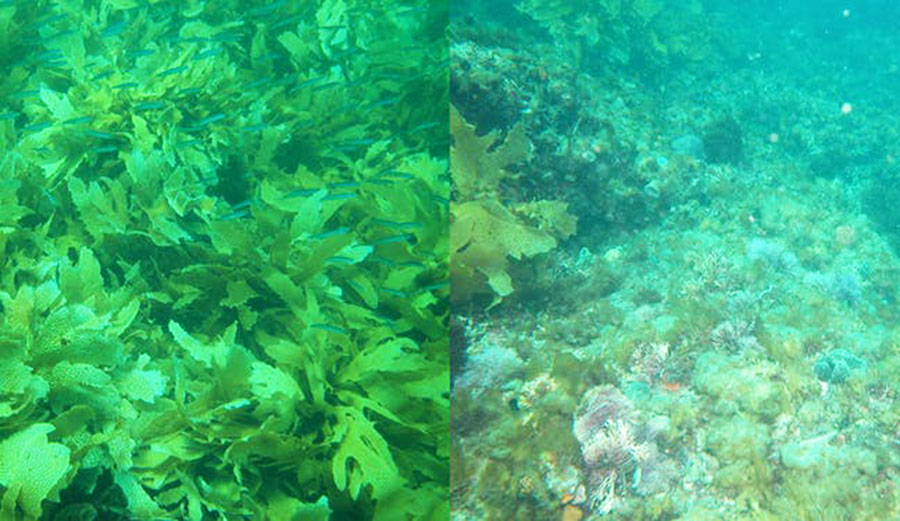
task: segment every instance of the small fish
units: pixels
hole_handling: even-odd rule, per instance
[[[46,18],[36,21],[25,26],[28,29],[35,29],[47,25],[65,18],[65,15],[60,13],[61,14],[52,15]]]
[[[180,65],[182,66],[173,67],[162,71],[157,74],[157,77],[165,77],[169,76],[176,75],[188,69],[188,66],[184,65]]]
[[[422,287],[420,291],[430,291],[439,290],[445,288],[447,288],[450,284],[449,280],[445,280]]]
[[[63,121],[63,125],[71,125],[86,124],[92,122],[95,118],[92,116],[82,116],[73,118]]]
[[[346,88],[347,87],[351,87],[355,86],[369,83],[370,79],[364,75],[360,75],[359,77],[353,80],[348,81],[344,84]]]
[[[110,71],[106,71],[101,73],[99,73],[92,78],[92,81],[95,81],[107,78],[113,75],[114,73],[111,69]]]
[[[254,89],[262,86],[267,84],[273,80],[270,76],[264,76],[245,85],[245,89]]]
[[[36,60],[41,61],[50,60],[54,60],[62,58],[63,56],[62,52],[58,49],[49,49],[37,55]]]
[[[377,142],[377,139],[367,138],[362,139],[357,139],[342,141],[338,143],[333,144],[332,147],[333,149],[342,150],[351,150],[362,147],[366,147],[371,145]]]
[[[246,132],[259,132],[263,130],[268,127],[268,125],[261,123],[259,124],[242,127],[242,130]]]
[[[0,121],[10,120],[14,120],[18,115],[18,113],[14,112],[8,112],[4,113],[0,113]]]
[[[247,407],[253,403],[249,399],[243,398],[245,399],[237,399],[222,405],[223,410],[231,411]]]
[[[389,81],[405,81],[413,78],[414,76],[408,74],[392,73],[387,72],[376,75],[373,80],[376,81],[386,80]]]
[[[297,189],[287,192],[284,197],[286,198],[301,197],[307,197],[315,194],[321,190],[320,188],[316,188],[312,189]]]
[[[403,298],[407,298],[409,297],[408,293],[403,291],[387,288],[381,288],[380,290],[385,293],[392,296]]]
[[[321,91],[341,85],[341,82],[337,81],[333,81],[320,85],[315,86],[311,89],[315,92]]]
[[[394,14],[399,15],[428,12],[428,8],[424,7],[405,7],[407,8],[402,8],[396,11]]]
[[[236,204],[232,205],[232,210],[239,210],[244,208],[248,208],[252,203],[252,201],[248,199]]]
[[[370,246],[376,246],[395,243],[402,242],[409,242],[415,240],[415,236],[411,234],[398,234],[400,235],[389,236],[378,239],[372,242]]]
[[[198,61],[206,59],[217,55],[223,51],[223,47],[214,47],[216,48],[209,49],[201,52],[195,55],[192,59],[194,61]]]
[[[409,230],[418,229],[422,227],[422,223],[418,222],[399,222],[376,218],[371,221],[374,223],[386,227],[399,230]]]
[[[45,129],[51,126],[51,122],[42,122],[38,123],[31,124],[26,126],[21,129],[24,132],[37,132]]]
[[[229,213],[218,218],[221,221],[225,221],[236,220],[250,215],[249,209],[242,209],[237,211]]]
[[[442,123],[438,121],[433,121],[431,122],[427,122],[416,126],[406,131],[406,134],[412,134],[421,131],[429,129],[437,126]]]
[[[329,194],[322,198],[322,201],[326,201],[347,200],[352,199],[357,197],[357,193],[338,193],[336,194]]]
[[[70,29],[66,30],[63,30],[59,32],[43,38],[43,42],[50,42],[76,33],[75,29]]]
[[[100,154],[113,153],[118,151],[118,147],[109,145],[107,146],[100,146],[93,149],[93,152]]]
[[[205,178],[201,178],[196,181],[184,184],[181,188],[185,189],[199,187],[210,186],[217,183],[217,178],[214,176],[210,176]]]
[[[272,61],[276,59],[281,55],[277,52],[268,52],[254,59],[256,61],[260,63],[264,63]]]
[[[58,207],[58,202],[56,198],[47,190],[43,188],[40,189],[47,198],[53,207]]]
[[[314,239],[323,239],[335,236],[349,233],[350,229],[347,227],[340,227],[333,230],[318,233],[311,236]]]
[[[306,87],[313,86],[317,83],[319,83],[325,80],[325,77],[314,77],[300,82],[293,86],[290,92],[294,92],[295,91]]]
[[[378,108],[395,105],[399,103],[403,99],[400,97],[393,97],[395,98],[390,98],[373,102],[368,104],[361,107],[363,109],[373,109]]]
[[[350,188],[355,188],[360,186],[360,183],[355,181],[347,181],[343,182],[339,182],[328,184],[327,188],[331,189]]]
[[[133,50],[129,50],[125,52],[126,57],[133,58],[143,57],[151,55],[155,53],[156,51],[152,49],[137,49]]]
[[[270,14],[277,10],[282,6],[287,4],[287,0],[279,0],[262,6],[247,10],[246,15],[251,18],[256,18],[265,16]]]
[[[203,92],[203,89],[194,87],[189,87],[191,88],[185,88],[180,90],[177,95],[180,97],[185,96],[201,93]]]
[[[383,256],[377,255],[373,255],[368,258],[374,261],[385,265],[390,267],[394,267],[398,266],[398,263],[392,259]]]
[[[137,87],[139,83],[133,82],[124,82],[113,86],[112,88],[122,90]]]
[[[114,134],[106,132],[94,130],[95,129],[88,129],[84,131],[85,135],[99,139],[106,140],[111,140],[117,138]]]
[[[163,23],[171,21],[171,15],[175,14],[178,10],[174,7],[169,6],[156,11],[151,13],[151,17],[154,23]]]
[[[397,179],[406,179],[404,180],[414,179],[414,175],[407,172],[401,172],[403,171],[389,169],[378,173],[376,177],[385,177]]]
[[[302,14],[297,14],[295,15],[283,18],[272,25],[271,28],[272,30],[276,30],[287,26],[295,23],[306,17]]]
[[[144,111],[155,110],[160,109],[165,107],[165,103],[161,101],[148,101],[142,102],[133,106],[134,111]]]
[[[357,54],[363,52],[362,48],[354,46],[349,48],[332,54],[331,59],[335,61],[342,60],[346,58],[352,57]]]
[[[197,145],[202,144],[202,140],[198,139],[192,139],[190,140],[179,142],[176,146],[180,148]]]
[[[22,99],[39,96],[40,91],[36,89],[32,90],[21,91],[11,94],[10,97],[12,99]]]
[[[240,34],[229,32],[224,32],[211,36],[211,41],[222,43],[233,42],[238,42],[241,38]]]
[[[310,324],[310,327],[322,330],[327,332],[345,335],[349,333],[344,329],[333,325],[318,323]]]
[[[432,194],[430,197],[431,200],[443,206],[448,206],[450,202],[450,200],[449,199],[436,194]]]
[[[109,26],[101,32],[101,37],[105,38],[109,37],[116,36],[123,33],[127,27],[127,25],[124,21],[120,21]]]
[[[326,263],[339,264],[352,264],[356,261],[350,257],[342,256],[331,256],[326,259]]]
[[[203,128],[211,124],[222,120],[226,118],[226,115],[223,113],[216,113],[200,120],[196,122],[196,126],[202,129]]]

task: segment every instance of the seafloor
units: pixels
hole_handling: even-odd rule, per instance
[[[772,13],[693,4],[698,10],[640,12],[639,7],[653,2],[619,2],[622,11],[583,11],[524,1],[506,10],[457,16],[454,22],[452,101],[461,116],[452,124],[456,150],[480,153],[481,184],[473,184],[467,165],[451,164],[456,184],[453,223],[471,223],[452,263],[455,302],[452,482],[453,519],[802,520],[899,519],[900,409],[897,402],[900,338],[898,326],[898,159],[896,102],[886,95],[899,67],[886,52],[897,38],[872,21],[876,13],[818,10]],[[577,219],[577,232],[542,213],[536,203],[562,205],[564,215]],[[676,17],[686,26],[679,41],[663,28]],[[508,234],[540,242],[531,250],[505,238]],[[488,245],[509,249],[498,260]],[[711,23],[690,25],[691,15]]]

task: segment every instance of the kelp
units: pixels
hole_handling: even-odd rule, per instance
[[[133,519],[439,519],[447,517],[449,389],[447,331],[449,182],[446,143],[446,9],[423,3],[320,1],[297,5],[287,2],[147,2],[107,0],[94,5],[67,0],[0,5],[0,23],[8,28],[0,48],[11,49],[26,41],[17,59],[0,58],[0,114],[0,143],[8,152],[0,164],[0,371],[0,519],[128,518]]]
[[[454,143],[451,151],[453,184],[455,197],[451,205],[451,269],[454,299],[458,301],[469,299],[478,294],[493,293],[492,307],[514,291],[513,280],[507,270],[510,260],[520,260],[551,251],[557,246],[557,241],[571,236],[576,230],[576,218],[568,213],[566,203],[552,200],[505,204],[501,200],[501,182],[516,177],[508,168],[512,164],[526,162],[531,159],[531,145],[521,124],[514,126],[501,143],[496,131],[479,137],[473,125],[469,124],[455,108],[451,107],[451,127]]]
[[[600,60],[616,65],[632,65],[638,68],[648,68],[657,73],[674,62],[704,60],[711,54],[711,33],[705,23],[703,4],[698,0],[687,0],[683,2],[666,2],[659,0],[521,0],[516,3],[517,9],[537,22],[557,40],[576,50],[574,58],[585,65]]]

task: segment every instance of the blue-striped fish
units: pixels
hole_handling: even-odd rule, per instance
[[[135,58],[149,56],[155,53],[156,51],[152,49],[135,49],[126,51],[125,55],[130,58]]]
[[[157,73],[157,77],[165,77],[175,75],[185,71],[189,68],[185,65],[181,65],[167,69]]]
[[[91,123],[94,119],[94,116],[80,116],[63,121],[63,125],[74,125]]]
[[[345,335],[348,334],[347,330],[333,325],[320,323],[313,323],[309,325],[312,329],[313,328],[337,334],[341,334]]]
[[[115,134],[109,133],[110,132],[99,131],[92,129],[88,129],[84,131],[85,135],[99,139],[106,140],[111,140],[116,138]]]
[[[395,243],[404,242],[409,242],[415,240],[415,236],[407,233],[408,234],[402,234],[384,237],[371,242],[370,246],[376,246]]]
[[[312,235],[311,237],[315,239],[323,239],[335,236],[349,233],[350,229],[347,227],[342,226],[333,230],[321,232]]]
[[[161,101],[147,101],[145,102],[141,102],[134,105],[133,108],[136,111],[144,111],[155,110],[160,109],[165,107],[165,103]]]
[[[206,59],[217,55],[223,51],[223,47],[216,47],[201,52],[195,55],[192,59],[194,61],[198,61]]]

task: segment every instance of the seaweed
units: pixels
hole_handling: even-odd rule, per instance
[[[452,175],[456,197],[451,205],[451,269],[454,299],[460,302],[478,294],[493,293],[492,307],[514,291],[512,279],[507,270],[510,259],[519,260],[548,252],[555,248],[559,240],[566,239],[576,232],[576,219],[567,212],[567,203],[553,200],[506,204],[502,203],[501,182],[515,176],[507,168],[510,164],[530,160],[531,144],[520,124],[512,128],[503,142],[498,144],[498,136],[494,133],[478,137],[473,126],[466,122],[455,108],[451,108],[451,126],[454,142],[451,154]]]
[[[285,2],[198,3],[110,1],[93,7],[68,1],[0,6],[0,23],[28,43],[21,61],[0,60],[2,111],[15,116],[0,121],[0,145],[10,151],[0,163],[0,304],[0,363],[5,377],[0,386],[0,516],[4,519],[64,519],[75,516],[132,519],[429,519],[448,513],[449,410],[448,325],[447,151],[436,145],[446,137],[445,7],[325,0],[300,6]],[[3,38],[0,50],[19,45]]]

